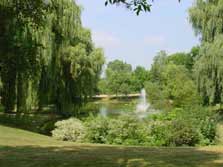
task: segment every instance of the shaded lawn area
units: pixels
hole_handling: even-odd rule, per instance
[[[0,126],[0,167],[148,167],[219,167],[223,167],[223,147],[221,146],[198,148],[157,148],[135,147],[123,147],[119,146],[76,144],[65,142],[59,142],[47,137],[37,134],[21,130]]]
[[[0,102],[0,112],[1,114],[4,110],[3,106],[2,106]],[[0,98],[1,100],[1,96]]]

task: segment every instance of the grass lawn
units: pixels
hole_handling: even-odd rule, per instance
[[[135,147],[126,147],[116,146],[83,144],[77,144],[66,142],[60,142],[48,137],[26,131],[0,126],[0,167],[148,167],[219,167],[223,167],[223,146],[196,148],[157,148]]]

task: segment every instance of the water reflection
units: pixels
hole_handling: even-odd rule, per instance
[[[98,110],[99,108],[98,114],[102,116],[117,116],[121,114],[133,112],[135,109],[135,105],[132,103],[136,103],[132,101],[128,101],[126,102],[116,102],[114,103],[110,102],[106,102],[96,103],[97,106],[98,104]]]
[[[119,116],[121,114],[127,113],[131,113],[135,111],[135,107],[138,101],[134,99],[135,100],[130,99],[132,100],[110,100],[104,101],[102,100],[90,102],[85,105],[81,110],[82,110],[81,112],[86,114],[87,112],[88,114],[89,115],[100,115],[104,117],[108,116],[111,117]]]
[[[105,117],[116,117],[123,114],[132,114],[136,115],[140,118],[144,118],[152,114],[157,114],[158,112],[157,110],[151,109],[153,108],[148,106],[150,105],[146,103],[144,104],[148,105],[147,109],[142,111],[137,110],[137,107],[140,103],[141,105],[141,100],[137,99],[132,99],[122,100],[118,99],[120,100],[103,100],[93,101],[86,104],[82,109],[82,113],[87,116],[92,115],[96,116],[99,115]]]

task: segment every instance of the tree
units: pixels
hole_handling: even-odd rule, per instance
[[[171,105],[164,95],[163,90],[161,86],[162,85],[160,85],[156,83],[151,81],[147,81],[146,83],[145,81],[145,89],[147,93],[147,96],[149,100],[150,104],[152,104],[153,108],[163,110],[163,109],[165,110],[169,110],[170,107],[171,109]]]
[[[206,1],[202,0],[196,0],[193,7],[191,7],[189,11],[190,21],[191,22],[196,34],[201,36],[202,41],[209,42],[213,42],[215,37],[216,36],[223,33],[223,22],[222,17],[223,13],[222,9],[223,1],[219,0],[215,0],[209,1],[211,0]]]
[[[222,67],[221,62],[223,61],[222,54],[222,46],[223,37],[222,39],[223,29],[223,22],[222,18],[223,14],[222,5],[223,7],[223,1],[219,0],[211,1],[196,0],[196,2],[193,7],[189,10],[190,20],[197,35],[201,36],[202,42],[195,66],[196,74],[196,78],[199,92],[202,95],[204,104],[210,104],[214,105],[218,103],[222,103],[223,101],[222,96],[223,92],[222,87],[223,82],[222,77]]]
[[[115,60],[111,62],[109,62],[109,63],[106,70],[106,76],[107,86],[110,93],[113,93],[117,95],[119,93],[127,94],[131,92],[132,88],[131,79],[132,73],[132,69],[131,65],[123,62],[119,60]]]
[[[2,0],[0,3],[0,35],[1,33],[0,42],[0,56],[1,76],[3,84],[3,103],[5,107],[6,112],[10,112],[14,110],[15,102],[17,103],[17,110],[20,111],[24,106],[26,102],[27,88],[29,83],[29,79],[36,75],[38,69],[40,56],[37,53],[38,49],[40,46],[38,42],[38,28],[42,25],[44,21],[43,16],[46,10],[46,4],[42,0],[30,1],[6,0]]]
[[[134,89],[136,92],[140,92],[140,90],[144,88],[144,86],[145,82],[149,80],[150,79],[149,72],[150,71],[147,71],[144,67],[138,66],[137,66],[135,70],[133,72],[132,77],[132,81]]]
[[[195,63],[195,62],[199,57],[200,46],[196,46],[192,48],[190,52],[191,53],[189,53],[192,58],[194,63]]]
[[[98,93],[101,94],[107,94],[108,92],[107,83],[106,78],[101,78],[98,83]]]
[[[200,51],[200,57],[196,63],[195,66],[195,72],[197,80],[198,85],[198,89],[201,94],[203,98],[204,104],[215,104],[222,103],[223,101],[223,54],[222,56],[223,48],[223,35],[221,35],[215,39],[213,43],[203,43],[203,44]]]
[[[118,72],[128,73],[132,71],[132,67],[131,65],[124,62],[120,60],[116,60],[112,61],[108,63],[107,68],[106,75],[109,75],[109,72],[115,72],[120,73]]]
[[[80,8],[74,1],[68,0],[51,0],[47,1],[43,0],[30,1],[14,0],[4,0],[0,2],[0,34],[2,34],[0,38],[1,47],[0,52],[0,57],[1,77],[3,88],[3,102],[6,112],[14,111],[21,112],[29,111],[33,109],[37,109],[41,110],[43,106],[51,104],[55,105],[56,110],[59,114],[68,115],[76,111],[80,104],[95,91],[96,87],[104,61],[104,54],[102,49],[95,48],[91,38],[91,34],[89,30],[83,28],[81,24],[81,12]]]
[[[190,105],[199,104],[200,100],[197,90],[195,82],[192,79],[190,75],[188,70],[183,66],[181,65],[177,65],[170,63],[166,66],[165,71],[164,71],[162,76],[164,77],[163,79],[164,83],[163,84],[163,90],[166,98],[172,101],[172,105],[175,107],[182,107]]]
[[[179,53],[173,54],[169,56],[163,51],[158,53],[158,55],[154,58],[154,62],[150,71],[150,80],[145,83],[145,87],[151,103],[155,108],[168,110],[173,107],[184,107],[189,105],[198,104],[200,103],[200,98],[197,91],[195,82],[191,74],[192,70],[191,63],[192,61],[190,55],[186,53]]]
[[[171,62],[176,65],[181,65],[188,69],[188,70],[192,71],[193,66],[194,62],[192,55],[189,53],[175,53],[173,54],[168,56],[167,61],[170,62]]]
[[[165,66],[167,63],[167,53],[165,51],[162,51],[158,52],[156,56],[155,56],[153,60],[155,62],[152,65],[150,72],[151,81],[154,82],[160,83],[162,79],[162,75],[161,77],[163,71],[165,70]]]

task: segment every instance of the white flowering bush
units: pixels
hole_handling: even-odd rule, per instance
[[[78,142],[82,142],[84,139],[86,132],[85,128],[82,122],[82,121],[79,120],[75,118],[69,118],[71,119],[60,121],[59,121],[54,125],[56,126],[55,130],[52,131],[52,136],[58,140],[69,141]]]

